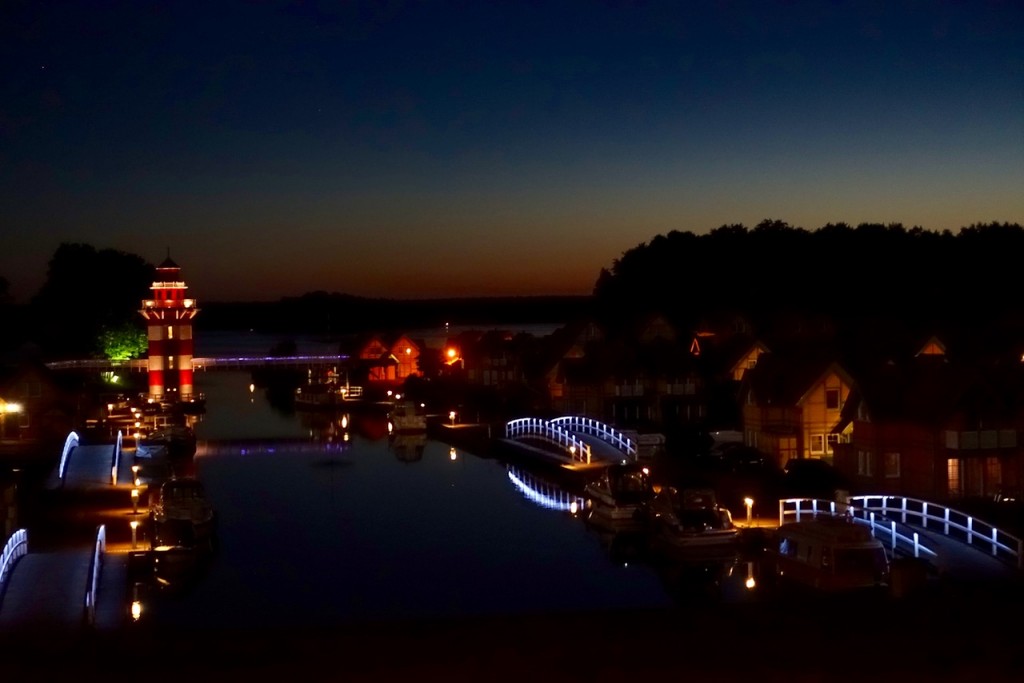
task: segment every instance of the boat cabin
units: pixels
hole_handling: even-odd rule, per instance
[[[889,565],[883,544],[872,536],[869,529],[845,518],[830,517],[785,524],[777,530],[777,542],[774,549],[777,576],[782,579],[822,590],[843,590],[884,586],[888,584]]]

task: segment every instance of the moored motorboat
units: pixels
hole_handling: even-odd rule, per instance
[[[814,519],[784,524],[775,532],[775,542],[769,546],[769,555],[773,562],[776,576],[786,583],[828,592],[881,588],[888,585],[890,568],[884,545],[872,535],[871,530],[846,517],[819,517]]]
[[[639,520],[646,510],[654,495],[649,476],[649,469],[636,463],[612,464],[605,468],[584,486],[584,492],[588,499],[588,505],[593,515],[611,520]]]
[[[648,510],[648,518],[655,539],[666,549],[692,554],[735,555],[738,551],[738,530],[733,521],[729,510],[719,505],[714,490],[706,488],[680,488],[668,486],[661,488],[651,500]]]
[[[388,416],[388,426],[389,434],[416,434],[427,433],[427,418],[422,409],[422,404],[417,404],[411,401],[404,401],[394,405]]]
[[[138,447],[145,449],[151,449],[157,446],[164,446],[168,456],[190,458],[195,454],[197,443],[195,434],[193,430],[184,426],[166,426],[149,433],[139,440]]]
[[[157,501],[152,507],[151,514],[153,526],[154,546],[167,545],[184,545],[206,543],[212,538],[216,519],[214,507],[207,497],[202,483],[193,477],[172,477],[161,484]],[[172,537],[174,542],[166,542]]]

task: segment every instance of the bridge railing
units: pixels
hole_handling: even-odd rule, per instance
[[[58,472],[59,479],[63,482],[70,454],[79,444],[79,437],[76,432],[72,431],[67,436],[62,452],[62,455],[59,463]]]
[[[816,518],[821,516],[836,517],[846,517],[855,523],[868,526],[875,537],[881,534],[887,541],[892,553],[904,548],[915,557],[937,558],[939,552],[926,540],[922,540],[918,531],[903,523],[899,523],[894,520],[884,519],[873,511],[860,508],[855,505],[832,500],[801,498],[792,498],[779,500],[779,521],[780,525],[790,521],[800,521],[804,518]]]
[[[87,585],[84,600],[84,617],[87,625],[92,627],[95,623],[95,614],[99,583],[102,572],[104,554],[106,550],[106,532],[105,525],[100,525],[98,529],[89,568]]]
[[[854,504],[866,511],[875,512],[886,517],[897,517],[902,523],[915,525],[929,531],[938,532],[969,545],[981,547],[994,557],[1014,565],[1019,569],[1024,568],[1024,543],[1021,539],[967,513],[932,502],[899,496],[875,495],[861,495],[850,498]]]
[[[112,485],[117,485],[118,481],[118,474],[120,466],[120,460],[122,452],[122,442],[123,438],[121,430],[118,430],[117,435],[112,454],[111,473]]]
[[[520,418],[507,422],[505,431],[506,437],[511,439],[532,438],[540,438],[565,449],[568,458],[573,461],[589,464],[591,460],[591,447],[571,433],[550,421],[540,418]]]
[[[635,460],[637,459],[637,445],[621,432],[602,422],[584,416],[563,416],[551,420],[552,423],[564,427],[569,430],[595,436],[603,441],[611,444]]]
[[[0,557],[0,588],[2,588],[15,564],[18,560],[28,552],[28,533],[26,529],[19,529],[13,533],[6,543]]]

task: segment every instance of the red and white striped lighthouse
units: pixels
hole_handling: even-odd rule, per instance
[[[195,299],[185,298],[186,284],[181,279],[179,266],[169,257],[156,268],[156,280],[152,285],[153,299],[143,300],[141,312],[147,323],[149,397],[155,400],[191,400],[193,392],[193,347],[192,320],[198,311]]]

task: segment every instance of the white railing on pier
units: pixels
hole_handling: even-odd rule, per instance
[[[59,463],[58,474],[60,480],[63,481],[66,470],[67,464],[70,454],[79,444],[79,437],[76,432],[71,431],[67,437],[64,445],[61,458]]]
[[[1024,543],[1021,539],[967,513],[935,503],[913,498],[882,495],[860,495],[851,497],[851,502],[866,512],[873,512],[886,517],[898,517],[902,523],[915,525],[932,532],[939,532],[948,537],[972,546],[980,546],[994,557],[1014,565],[1019,569],[1024,568]]]
[[[95,624],[95,612],[99,583],[102,573],[104,554],[106,550],[106,534],[105,525],[99,525],[91,559],[84,602],[85,618],[87,625],[91,626]]]
[[[877,518],[873,511],[867,511],[853,504],[827,499],[797,498],[779,499],[779,526],[790,521],[798,522],[805,518],[816,518],[821,516],[845,518],[859,524],[869,526],[873,536],[877,537],[878,533],[886,534],[891,552],[895,553],[899,542],[905,543],[914,557],[937,557],[937,550],[922,540],[918,532],[892,520]]]
[[[122,451],[122,431],[118,429],[116,440],[113,451],[111,473],[112,485],[117,485],[118,481],[118,475],[120,464],[120,459]]]
[[[591,448],[575,435],[550,421],[540,418],[520,418],[507,422],[505,431],[506,437],[511,439],[538,438],[547,441],[565,449],[566,457],[572,461],[589,464],[591,460]]]
[[[566,491],[555,485],[537,478],[526,472],[520,471],[512,467],[508,467],[507,472],[509,478],[521,493],[529,500],[545,508],[571,512],[573,514],[582,509],[584,502],[582,498]]]
[[[0,557],[0,588],[2,588],[15,564],[18,560],[28,552],[28,533],[26,529],[19,529],[13,533],[6,543]]]
[[[637,460],[637,445],[621,432],[602,422],[584,416],[563,416],[551,420],[552,423],[563,427],[570,431],[595,436],[603,441],[616,447],[634,460]]]

